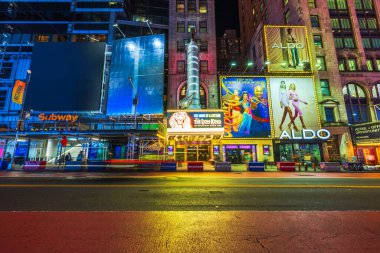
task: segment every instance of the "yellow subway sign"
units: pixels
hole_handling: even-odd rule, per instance
[[[65,115],[58,114],[54,114],[54,113],[46,115],[47,114],[41,113],[39,116],[39,120],[42,121],[61,121],[76,122],[79,116],[78,115],[64,114]]]

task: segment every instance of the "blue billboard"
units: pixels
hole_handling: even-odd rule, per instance
[[[115,41],[113,46],[110,73],[107,108],[107,115],[114,116],[132,114],[163,114],[163,96],[164,64],[165,37],[162,33],[159,35],[155,35],[123,39]]]
[[[221,82],[221,90],[222,108],[224,112],[224,121],[225,137],[236,138],[267,138],[271,136],[270,116],[267,85],[265,77],[252,77],[246,76],[244,77],[222,77]]]

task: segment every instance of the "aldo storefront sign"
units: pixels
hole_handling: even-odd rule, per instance
[[[316,131],[315,131],[311,129],[302,129],[302,131],[301,132],[297,132],[293,130],[289,131],[285,130],[283,130],[279,138],[280,139],[299,140],[311,140],[315,139],[326,140],[330,138],[331,134],[328,130],[324,129],[320,129]]]

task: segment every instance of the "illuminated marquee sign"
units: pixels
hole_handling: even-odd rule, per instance
[[[367,143],[376,143],[380,142],[380,122],[375,122],[377,123],[372,123],[364,125],[358,126],[353,127],[354,140],[358,143],[362,142]]]
[[[202,132],[204,133],[216,131],[219,132],[224,132],[223,119],[223,112],[219,110],[211,111],[183,111],[180,110],[176,111],[168,111],[167,120],[167,132]]]
[[[46,115],[43,113],[42,112],[39,116],[39,120],[42,121],[61,121],[76,122],[79,116],[77,115],[73,115],[67,114],[63,115],[57,114],[52,114]]]
[[[279,138],[280,139],[300,140],[311,140],[317,138],[322,140],[326,140],[330,138],[331,134],[328,130],[324,129],[320,129],[316,131],[309,129],[302,129],[301,133],[298,133],[293,130],[289,131],[283,130]]]

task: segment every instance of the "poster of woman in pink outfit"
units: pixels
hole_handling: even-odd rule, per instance
[[[318,130],[320,126],[318,118],[318,111],[315,94],[315,89],[313,79],[308,77],[290,78],[279,77],[269,78],[270,91],[272,98],[279,98],[279,100],[275,99],[272,99],[272,111],[275,130],[275,136],[280,136],[283,130],[299,132],[305,129]]]

